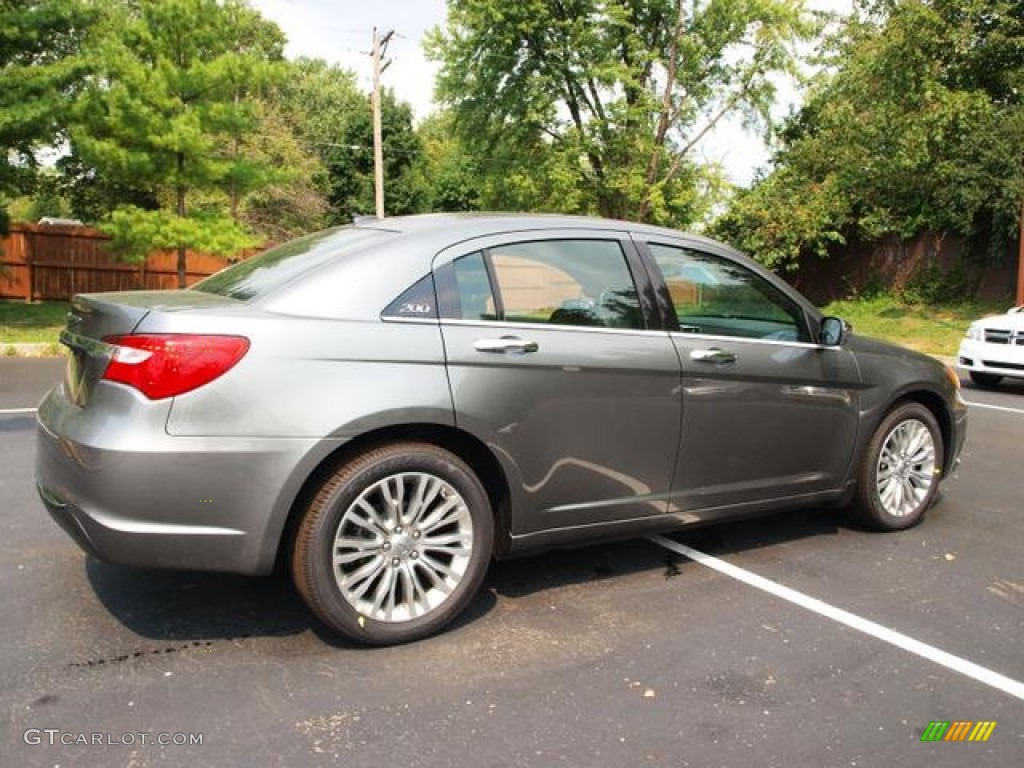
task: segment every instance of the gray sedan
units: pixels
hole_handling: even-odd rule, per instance
[[[824,316],[785,283],[726,246],[700,237],[639,224],[560,216],[435,215],[364,222],[311,235],[229,267],[186,291],[78,295],[61,340],[70,350],[66,378],[49,393],[38,409],[37,485],[49,513],[90,555],[129,565],[263,574],[285,566],[313,612],[334,631],[373,645],[408,641],[438,631],[471,601],[493,557],[723,520],[785,507],[844,505],[865,525],[894,530],[918,523],[956,462],[965,436],[966,412],[955,373],[930,357],[854,335],[842,320]]]

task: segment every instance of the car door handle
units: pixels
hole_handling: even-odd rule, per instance
[[[690,359],[699,362],[706,362],[716,364],[735,363],[738,357],[735,353],[717,348],[691,350]]]
[[[496,339],[479,339],[474,344],[474,348],[480,352],[499,354],[519,354],[532,353],[538,351],[539,347],[536,342],[512,336],[507,336]]]

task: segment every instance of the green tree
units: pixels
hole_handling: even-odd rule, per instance
[[[955,232],[979,242],[980,253],[1002,251],[1015,232],[1024,194],[1024,5],[1012,0],[887,0],[864,5],[844,24],[831,44],[830,67],[813,88],[807,102],[782,132],[783,144],[775,159],[776,170],[735,200],[728,214],[717,225],[718,232],[770,265],[794,268],[807,255],[827,256],[830,245],[851,238],[873,240],[888,234],[909,237],[923,231]]]
[[[816,27],[800,0],[711,0],[700,4],[677,0],[525,0],[513,4],[494,0],[449,0],[447,27],[433,32],[427,48],[441,66],[436,93],[452,109],[460,136],[485,166],[495,159],[508,179],[527,181],[505,164],[517,155],[535,160],[541,155],[562,180],[557,189],[571,184],[578,192],[562,199],[571,210],[685,225],[697,215],[701,176],[691,152],[724,116],[739,112],[752,123],[766,124],[774,94],[773,76],[794,70],[794,45],[812,35]]]
[[[228,255],[255,241],[229,213],[245,194],[269,181],[271,174],[264,163],[241,152],[242,141],[259,127],[257,92],[276,77],[284,40],[281,31],[239,0],[120,0],[107,6],[102,33],[92,51],[96,69],[77,104],[71,135],[73,158],[85,171],[85,178],[102,178],[105,184],[126,187],[158,203],[154,209],[125,204],[112,211],[103,226],[113,235],[115,250],[129,258],[139,258],[156,248],[172,248],[178,251],[178,283],[185,287],[185,255],[189,248]]]
[[[281,170],[264,185],[246,195],[237,211],[237,218],[249,229],[272,242],[282,242],[324,227],[328,222],[329,207],[326,196],[326,171],[319,154],[303,145],[296,134],[294,114],[287,112],[287,106],[271,96],[261,102],[259,129],[242,141],[239,151],[269,167]]]
[[[416,130],[423,146],[426,165],[426,174],[430,188],[430,209],[434,211],[470,211],[480,209],[483,201],[482,169],[474,156],[465,148],[453,129],[451,113],[439,112],[423,120]]]
[[[425,176],[423,149],[419,136],[412,129],[412,113],[409,104],[398,101],[390,89],[382,92],[381,107],[382,135],[385,185],[384,189],[385,211],[388,216],[424,212],[429,206],[429,191]],[[362,104],[351,111],[343,121],[338,141],[330,144],[327,154],[327,165],[330,201],[337,220],[347,222],[355,215],[371,213],[374,209],[373,152],[372,113],[365,99]]]
[[[277,241],[321,228],[341,215],[332,213],[329,197],[330,183],[327,164],[336,148],[343,145],[347,122],[354,113],[366,110],[366,96],[358,91],[355,74],[319,59],[300,58],[285,64],[286,74],[265,93],[260,130],[249,139],[253,150],[275,168],[288,168],[288,175],[247,197],[240,216],[252,228]]]
[[[79,54],[81,43],[94,18],[91,8],[80,0],[0,0],[0,196],[25,192],[31,188],[37,166],[35,151],[41,146],[52,145],[60,141],[70,95],[85,73],[85,61]],[[6,207],[0,199],[0,231],[6,231],[8,220]]]
[[[298,140],[307,150],[316,152],[324,162],[328,159],[334,147],[342,141],[345,125],[351,114],[369,109],[366,95],[359,91],[354,73],[319,59],[299,58],[289,63],[287,74],[271,91],[271,98],[289,120]]]

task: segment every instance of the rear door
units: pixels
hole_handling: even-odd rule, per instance
[[[443,252],[435,262],[435,275],[456,423],[485,442],[499,458],[511,485],[513,534],[644,517],[666,512],[679,441],[681,402],[679,395],[680,368],[675,348],[667,332],[656,329],[653,288],[627,235],[605,231],[568,230],[521,233],[477,241]]]
[[[781,287],[725,252],[714,252],[706,246],[648,240],[645,250],[653,262],[652,270],[663,279],[678,328],[671,335],[681,361],[683,422],[671,511],[699,519],[712,519],[741,511],[743,505],[805,497],[839,488],[847,474],[857,436],[859,372],[849,350],[815,344],[805,309]]]

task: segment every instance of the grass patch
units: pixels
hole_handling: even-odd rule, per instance
[[[56,345],[59,332],[65,327],[70,304],[66,302],[50,301],[30,304],[14,300],[0,300],[0,344],[21,343],[50,343]]]
[[[955,357],[961,339],[971,322],[987,315],[1004,313],[1009,304],[983,304],[974,302],[946,305],[912,304],[891,296],[880,296],[869,299],[834,301],[821,309],[825,314],[839,316],[851,323],[858,334],[882,339],[930,354]]]

